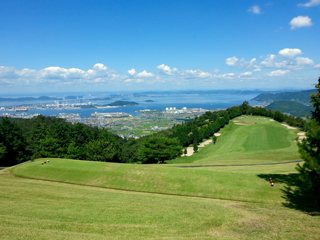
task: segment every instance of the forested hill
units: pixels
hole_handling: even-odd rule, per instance
[[[300,117],[306,117],[311,116],[311,112],[313,111],[313,107],[309,105],[305,105],[301,103],[293,101],[275,101],[268,105],[266,108],[271,110],[278,111],[292,115]]]
[[[123,139],[111,133],[107,130],[89,126],[79,123],[73,124],[57,118],[40,116],[30,119],[22,119],[0,118],[0,166],[10,166],[27,160],[44,157],[51,157],[100,161],[125,162],[152,163],[161,163],[167,160],[173,159],[181,155],[183,148],[191,145],[196,146],[205,139],[209,139],[232,119],[245,114],[270,117],[279,122],[285,122],[290,125],[303,128],[305,123],[302,119],[286,115],[276,111],[273,111],[258,107],[251,107],[246,102],[241,105],[218,111],[211,112],[207,112],[201,116],[191,121],[177,125],[169,129],[138,139]]]
[[[258,95],[258,96],[252,99],[259,102],[270,103],[277,101],[293,101],[298,102],[305,105],[310,105],[310,95],[315,93],[317,91],[314,89],[310,90],[307,90],[291,92],[268,93],[262,93]]]

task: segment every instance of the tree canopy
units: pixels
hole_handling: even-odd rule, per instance
[[[308,123],[306,127],[306,137],[299,146],[299,148],[302,158],[304,161],[303,165],[299,165],[298,169],[301,175],[301,179],[303,182],[303,184],[299,190],[302,194],[310,196],[308,205],[320,208],[320,77],[316,86],[317,92],[311,96],[311,101],[314,107],[311,120]]]

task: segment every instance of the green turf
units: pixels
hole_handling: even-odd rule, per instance
[[[242,116],[237,118],[221,130],[221,134],[216,143],[208,145],[192,156],[190,157],[183,157],[167,162],[172,163],[184,163],[207,164],[229,164],[248,163],[271,162],[294,160],[300,158],[298,151],[297,145],[295,140],[297,136],[297,130],[288,129],[279,123],[268,118],[251,116]],[[238,125],[233,122],[235,121],[245,125]]]
[[[263,179],[257,176],[257,174],[273,174],[278,173],[279,166],[262,166],[242,167],[242,171],[240,167],[210,168],[179,168],[173,165],[151,165],[123,164],[83,161],[60,159],[50,159],[50,163],[42,165],[42,159],[22,164],[14,168],[12,171],[15,175],[25,177],[96,186],[110,188],[149,192],[195,196],[256,202],[281,202],[281,190],[282,184],[277,184],[274,188],[270,188],[267,182]],[[292,163],[281,167],[281,173],[287,173],[294,172],[294,167]],[[256,170],[249,170],[252,168]]]
[[[243,126],[231,124],[224,128],[217,144],[203,149],[192,158],[199,158],[194,163],[221,164],[225,158],[227,164],[240,163],[283,162],[278,165],[229,166],[190,168],[181,168],[181,164],[146,165],[134,164],[122,164],[60,159],[50,159],[49,163],[42,165],[43,159],[24,163],[12,168],[0,171],[0,215],[0,227],[1,239],[156,239],[301,239],[317,239],[320,234],[320,217],[312,217],[300,211],[282,206],[285,202],[282,183],[276,182],[274,187],[269,186],[265,178],[273,173],[284,177],[296,173],[295,169],[296,163],[284,163],[283,160],[298,158],[296,146],[293,141],[296,133],[266,118],[245,117],[239,120],[248,125]],[[224,144],[230,147],[229,153],[224,153],[228,148]],[[213,159],[208,157],[205,153],[212,155]],[[290,156],[290,150],[294,151]]]
[[[137,193],[112,190],[101,188],[67,184],[30,179],[18,178],[11,175],[8,170],[1,170],[0,175],[0,189],[3,194],[0,195],[0,227],[1,239],[7,240],[60,239],[93,239],[210,239],[281,239],[285,240],[308,239],[317,239],[320,233],[319,224],[320,218],[310,216],[301,212],[286,208],[279,204],[251,203],[180,196],[173,196],[145,193]]]

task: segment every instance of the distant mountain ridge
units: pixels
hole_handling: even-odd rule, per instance
[[[266,107],[267,109],[272,110],[280,111],[291,115],[301,117],[305,117],[310,116],[312,111],[313,111],[313,107],[302,104],[298,102],[292,101],[276,101],[274,102],[273,102],[267,106]]]
[[[287,92],[271,93],[272,92],[258,94],[258,96],[252,99],[253,100],[260,102],[271,103],[277,101],[291,101],[298,102],[305,105],[309,106],[310,104],[310,95],[316,92],[315,88],[310,90],[307,90],[291,92]]]
[[[313,109],[310,102],[311,98],[310,99],[311,94],[316,93],[316,90],[307,90],[291,92],[265,93],[260,94],[256,97],[251,100],[263,103],[267,109],[272,110],[278,111],[295,116],[302,117],[306,117],[310,116]]]
[[[1,102],[8,101],[30,101],[43,100],[47,101],[48,100],[62,100],[62,98],[51,97],[47,96],[42,96],[38,97],[25,97],[9,98],[10,97],[4,98],[0,98],[0,102],[3,101]]]

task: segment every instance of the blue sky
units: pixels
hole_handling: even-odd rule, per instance
[[[44,0],[30,1],[0,0],[0,94],[19,92],[80,91],[157,90],[198,89],[276,89],[311,88],[320,74],[320,0],[270,0],[265,1],[229,0],[218,1],[202,0],[130,0],[93,0],[89,1],[73,0]]]

